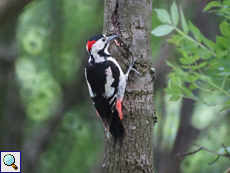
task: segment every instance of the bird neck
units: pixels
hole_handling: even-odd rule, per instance
[[[111,56],[107,49],[103,49],[99,51],[91,51],[90,54],[89,62],[91,62],[98,63],[103,62],[107,60],[107,58]]]

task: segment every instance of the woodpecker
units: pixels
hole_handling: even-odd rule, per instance
[[[123,116],[122,111],[122,103],[125,90],[126,86],[126,81],[128,77],[130,70],[135,70],[131,67],[134,65],[135,61],[133,61],[128,70],[126,74],[124,74],[119,64],[111,55],[108,51],[108,48],[111,41],[120,35],[115,35],[106,37],[105,35],[96,35],[91,37],[87,43],[86,48],[89,55],[89,59],[85,69],[85,75],[87,83],[90,96],[96,109],[96,113],[100,116],[106,129],[106,130],[110,132],[114,139],[114,147],[116,144],[118,138],[121,147],[122,146],[124,135],[124,127],[122,123]]]

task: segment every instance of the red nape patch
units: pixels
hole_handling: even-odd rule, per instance
[[[96,41],[94,40],[90,41],[87,42],[87,47],[88,51],[90,51],[93,45]]]
[[[121,120],[123,119],[122,108],[122,104],[121,106],[122,101],[118,100],[116,102],[116,108],[118,112],[119,116]]]

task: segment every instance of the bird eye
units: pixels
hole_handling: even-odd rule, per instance
[[[105,39],[105,38],[103,38],[102,40],[104,43]]]

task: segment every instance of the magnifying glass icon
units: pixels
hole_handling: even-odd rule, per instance
[[[8,166],[12,166],[16,171],[18,168],[15,164],[15,159],[13,155],[9,154],[8,154],[4,156],[3,160],[4,164]]]

